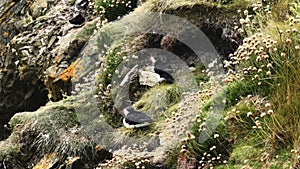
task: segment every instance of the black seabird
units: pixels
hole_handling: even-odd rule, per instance
[[[154,72],[160,76],[160,78],[159,82],[161,83],[166,82],[166,83],[171,84],[173,83],[174,79],[171,74],[162,69],[158,68],[161,66],[158,66],[157,60],[154,57],[150,57],[150,61],[151,61],[154,67]]]
[[[160,76],[160,80],[159,81],[160,83],[165,82],[169,84],[172,84],[174,80],[174,79],[169,73],[165,71],[154,67],[154,72]]]
[[[149,116],[142,112],[135,110],[134,109],[132,106],[128,106],[122,110],[122,114],[124,118],[123,119],[123,123],[126,128],[138,128],[148,126],[154,121]]]

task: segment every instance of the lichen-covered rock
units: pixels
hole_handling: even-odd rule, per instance
[[[0,52],[0,113],[0,130],[3,134],[0,137],[1,140],[7,137],[8,131],[3,127],[16,112],[35,110],[46,103],[49,99],[56,101],[62,99],[62,94],[70,94],[71,82],[70,84],[71,75],[68,80],[60,79],[60,75],[76,60],[81,49],[96,27],[95,25],[98,19],[91,22],[95,17],[93,14],[93,7],[89,6],[80,12],[85,17],[86,23],[81,29],[69,23],[75,12],[74,7],[63,1],[55,0],[21,1],[7,1],[0,4],[0,21],[2,26],[0,28],[0,41],[1,45]]]

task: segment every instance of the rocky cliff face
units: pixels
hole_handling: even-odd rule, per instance
[[[60,77],[61,72],[69,66],[75,60],[79,52],[92,32],[89,32],[81,36],[78,34],[88,27],[95,26],[95,15],[91,6],[88,5],[80,6],[81,1],[64,1],[54,0],[22,1],[3,1],[0,7],[0,20],[2,26],[0,30],[1,44],[0,77],[0,115],[1,113],[0,128],[1,132],[6,133],[4,127],[15,112],[30,111],[35,110],[46,103],[50,99],[57,101],[63,98],[61,90],[67,93],[67,87],[70,83],[68,78],[62,79]],[[83,23],[71,23],[70,20],[78,19],[79,13],[83,18]],[[3,134],[0,139],[7,137],[7,134]],[[52,82],[56,79],[56,84]]]

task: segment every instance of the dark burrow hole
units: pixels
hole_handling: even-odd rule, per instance
[[[211,23],[203,23],[200,29],[207,37],[209,39],[220,56],[222,61],[230,59],[227,56],[235,51],[242,42],[243,39],[242,36],[234,31],[233,27],[230,26],[225,23],[217,23],[219,24]],[[160,48],[167,51],[171,52],[177,56],[184,61],[185,61],[188,66],[194,66],[201,62],[200,58],[196,55],[194,51],[182,42],[176,39],[171,35],[150,34],[146,34],[142,36],[144,43],[142,48]]]

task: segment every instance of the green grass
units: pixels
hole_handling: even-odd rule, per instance
[[[94,32],[97,28],[96,25],[97,22],[93,22],[93,23],[86,24],[83,28],[76,36],[79,38],[86,39],[84,38],[89,38]]]
[[[263,125],[262,134],[250,136],[264,138],[261,142],[268,148],[261,148],[271,155],[276,154],[276,149],[283,150],[278,154],[286,154],[275,159],[272,155],[268,161],[273,161],[269,168],[280,168],[281,165],[288,169],[288,165],[295,166],[299,165],[299,160],[296,159],[296,154],[291,154],[285,147],[299,148],[299,140],[300,112],[299,88],[300,79],[299,72],[300,68],[299,53],[299,32],[293,30],[299,30],[299,20],[295,18],[299,13],[299,4],[280,0],[275,3],[270,3],[269,13],[266,6],[263,6],[263,10],[257,10],[256,15],[249,20],[248,25],[244,24],[244,33],[250,37],[245,40],[243,45],[238,49],[235,56],[240,58],[238,66],[239,73],[243,75],[241,79],[231,84],[230,89],[228,94],[229,106],[235,105],[238,98],[231,96],[242,96],[246,94],[259,95],[268,99],[273,107],[267,109],[261,108],[257,112],[266,112],[270,110],[274,112],[270,117],[265,118],[261,121]],[[239,126],[244,130],[249,132],[250,128],[246,127],[252,122],[245,120],[243,112],[252,111],[247,109],[244,105],[240,105],[244,109],[236,119],[236,123],[232,123],[234,131],[238,134],[240,130],[233,126]],[[252,164],[250,161],[249,166],[256,168],[264,167],[256,162]],[[241,160],[236,160],[231,165],[243,165]],[[247,154],[240,154],[235,157],[246,156]],[[257,161],[255,158],[249,158],[253,161]],[[230,159],[234,159],[234,152]],[[250,146],[255,143],[248,142]],[[290,162],[284,162],[280,160],[287,160]],[[246,13],[245,17],[249,16]],[[246,131],[243,135],[247,134]]]

